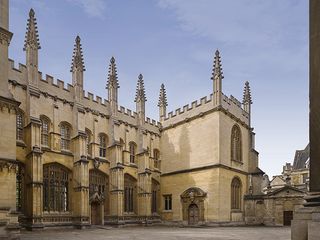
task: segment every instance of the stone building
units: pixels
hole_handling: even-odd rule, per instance
[[[24,47],[26,62],[16,67],[14,61],[8,58],[9,45],[12,35],[8,28],[9,14],[8,0],[0,0],[1,5],[0,46],[0,181],[0,205],[0,217],[9,229],[15,229],[18,225],[31,229],[53,226],[73,226],[82,228],[91,224],[113,224],[146,223],[165,221],[187,224],[206,224],[220,222],[244,222],[244,195],[261,189],[253,179],[262,177],[263,173],[258,167],[258,154],[254,145],[254,133],[250,123],[252,103],[249,82],[245,83],[243,102],[232,96],[228,97],[222,92],[223,75],[219,50],[215,53],[212,77],[212,91],[210,95],[167,114],[167,99],[164,84],[160,87],[159,107],[160,123],[146,117],[145,104],[147,100],[142,73],[138,77],[135,101],[136,105],[135,111],[120,106],[118,100],[118,92],[121,82],[118,78],[115,57],[111,58],[106,82],[107,100],[84,91],[83,87],[85,67],[80,37],[76,36],[71,66],[72,84],[67,84],[48,75],[43,76],[38,67],[38,53],[41,49],[34,9],[30,9]]]
[[[250,194],[245,196],[246,220],[247,224],[281,225],[291,225],[291,221],[295,212],[303,206],[305,194],[308,190],[309,174],[309,156],[310,148],[309,150],[309,143],[304,150],[296,150],[293,162],[293,164],[287,162],[283,167],[283,171],[281,175],[274,176],[270,182],[268,176],[264,175],[261,181],[261,192],[252,195]]]

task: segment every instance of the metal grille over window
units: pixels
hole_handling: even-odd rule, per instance
[[[16,136],[17,140],[21,140],[22,142],[23,138],[23,117],[22,113],[17,113],[16,118]]]

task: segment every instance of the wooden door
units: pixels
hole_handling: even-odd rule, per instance
[[[100,217],[100,205],[98,203],[94,203],[94,201],[91,205],[91,225],[99,225],[101,224]]]
[[[196,204],[192,204],[189,206],[188,213],[188,221],[189,225],[194,225],[198,224],[199,220],[199,209],[197,205]]]
[[[283,214],[283,218],[284,218],[283,222],[284,226],[289,226],[291,225],[291,221],[293,218],[293,211],[284,211]]]

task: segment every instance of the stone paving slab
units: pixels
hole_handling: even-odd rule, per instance
[[[75,240],[100,240],[104,239],[121,240],[129,239],[132,240],[181,240],[198,239],[202,240],[206,239],[215,240],[290,240],[290,227],[228,227],[206,228],[189,228],[167,227],[161,227],[136,227],[114,228],[101,228],[81,230],[69,229],[54,229],[36,232],[22,232],[21,237],[22,240],[40,239],[43,240],[62,240],[66,239]]]

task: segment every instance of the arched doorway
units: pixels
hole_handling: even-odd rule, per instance
[[[101,225],[102,223],[101,211],[101,207],[99,202],[92,202],[91,205],[91,224],[94,225]]]
[[[183,220],[184,224],[195,225],[203,224],[205,219],[204,214],[205,210],[204,201],[207,195],[202,189],[195,187],[193,187],[188,189],[181,194],[181,198],[183,215]]]
[[[196,204],[192,204],[189,206],[188,213],[188,224],[191,225],[197,225],[199,222],[199,209],[197,205]]]
[[[108,176],[99,170],[97,169],[93,169],[89,171],[89,194],[90,210],[91,224],[94,225],[103,225],[104,223],[104,217],[106,213],[105,209],[106,210],[108,210]]]

